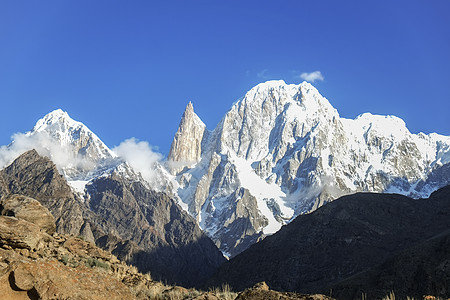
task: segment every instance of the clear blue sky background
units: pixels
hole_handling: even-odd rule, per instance
[[[300,83],[299,73],[320,71],[325,79],[314,83],[321,93],[329,99],[343,117],[353,118],[364,112],[396,115],[404,119],[412,132],[436,132],[450,136],[450,0],[370,1],[249,1],[81,1],[4,1],[0,0],[0,145],[9,144],[12,133],[29,131],[37,120],[53,109],[61,108],[90,127],[110,148],[133,136],[159,147],[159,151],[166,154],[187,102],[192,101],[195,109],[209,129],[213,129],[235,100],[256,84],[271,79],[282,79],[289,83]]]

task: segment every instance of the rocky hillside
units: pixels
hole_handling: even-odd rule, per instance
[[[3,299],[134,299],[150,293],[151,289],[157,285],[149,276],[138,273],[136,269],[121,262],[113,255],[80,238],[56,233],[54,219],[50,212],[36,200],[28,197],[16,195],[11,195],[1,200],[0,206],[0,293]]]
[[[300,214],[311,212],[326,203],[346,194],[364,191],[369,192],[395,192],[416,198],[425,197],[438,188],[449,184],[450,137],[433,134],[411,134],[402,119],[392,116],[379,116],[365,113],[352,120],[340,117],[336,109],[311,84],[304,82],[298,85],[287,84],[282,81],[270,81],[256,86],[233,105],[213,131],[208,131],[202,121],[194,112],[192,104],[188,105],[175,135],[169,156],[169,165],[179,184],[178,195],[185,204],[189,212],[216,243],[224,253],[232,257],[264,236],[275,232]]]
[[[226,286],[220,290],[216,288],[206,292],[192,289],[187,289],[177,286],[168,286],[154,280],[147,274],[139,273],[136,268],[119,261],[114,255],[97,247],[92,243],[78,237],[67,235],[58,234],[55,230],[54,218],[49,211],[36,200],[26,196],[11,194],[0,201],[0,294],[2,300],[39,299],[45,300],[51,299],[165,299],[225,300],[240,299],[310,299],[325,300],[330,298],[320,295],[303,295],[292,293],[282,293],[270,290],[266,284],[262,283],[239,294],[231,292]]]
[[[74,193],[53,162],[32,150],[23,154],[10,165],[0,172],[0,197],[3,199],[15,194],[34,198],[50,211],[56,222],[56,232],[64,234],[80,235],[117,255],[121,259],[137,266],[141,272],[151,272],[154,277],[172,283],[177,283],[189,286],[195,285],[209,276],[225,260],[214,244],[200,229],[194,220],[166,195],[149,189],[138,180],[133,180],[118,169],[106,176],[99,177],[89,183],[87,187],[90,197],[82,198]]]
[[[275,234],[266,238],[224,264],[209,283],[228,282],[235,290],[251,286],[257,282],[265,281],[276,290],[329,294],[330,290],[346,299],[361,299],[361,291],[367,292],[367,299],[374,299],[374,295],[385,295],[392,290],[403,296],[413,296],[430,294],[443,297],[449,297],[449,255],[447,244],[450,225],[450,185],[434,193],[427,199],[415,200],[402,195],[360,193],[342,197],[309,214],[299,216]]]

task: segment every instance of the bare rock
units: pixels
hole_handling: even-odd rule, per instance
[[[51,212],[55,219],[58,232],[79,235],[81,227],[84,223],[83,216],[83,206],[77,201],[76,201],[70,187],[65,179],[59,172],[55,164],[46,157],[42,157],[34,150],[30,150],[21,155],[10,165],[0,172],[0,196],[4,197],[8,194],[18,194],[27,196],[37,200]]]
[[[15,286],[21,290],[26,291],[30,290],[34,287],[35,281],[33,275],[29,270],[29,267],[25,264],[21,264],[16,268],[12,274],[13,274],[14,282]]]
[[[265,281],[258,283],[254,285],[253,289],[264,291],[268,291],[269,289],[269,288]]]
[[[200,161],[202,152],[202,143],[208,135],[208,132],[205,125],[195,113],[191,102],[189,102],[182,117],[178,130],[173,140],[170,150],[168,158],[170,165],[171,172],[176,173],[182,170],[187,166],[188,167]]]
[[[53,238],[41,230],[38,226],[32,223],[12,217],[0,216],[0,244],[9,246],[15,248],[23,248],[27,249],[32,250],[40,249],[45,241],[49,241]]]
[[[318,294],[302,294],[289,292],[281,292],[270,290],[268,286],[265,282],[258,283],[250,289],[248,289],[242,292],[237,296],[236,300],[332,300],[333,298],[324,295]]]
[[[29,197],[21,195],[13,195],[15,194],[7,196],[1,200],[0,205],[0,214],[7,216],[13,216],[19,219],[22,219],[37,225],[45,231],[50,234],[54,233],[56,229],[55,220],[53,216],[47,208],[41,205],[39,201]]]
[[[205,292],[207,293],[204,293],[192,299],[195,300],[220,300],[216,295],[210,292]]]
[[[135,299],[134,296],[126,286],[117,280],[99,272],[94,272],[89,268],[82,266],[78,268],[76,272],[71,268],[56,261],[50,261],[46,262],[33,262],[20,264],[13,272],[13,282],[14,288],[27,291],[34,294],[40,299]]]

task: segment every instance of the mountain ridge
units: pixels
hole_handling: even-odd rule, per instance
[[[197,219],[202,228],[212,237],[223,252],[232,257],[265,235],[274,233],[298,215],[310,212],[340,196],[360,191],[385,192],[395,192],[419,198],[428,196],[432,191],[449,183],[448,176],[434,177],[433,171],[446,172],[450,159],[450,137],[434,134],[411,134],[403,120],[394,116],[382,116],[364,113],[352,120],[340,117],[336,109],[310,83],[286,84],[282,81],[268,81],[254,87],[232,106],[213,131],[209,131],[208,139],[203,139],[201,145],[201,155],[192,166],[185,165],[183,169],[171,170],[178,183],[178,195],[188,208],[189,213]],[[172,144],[180,148],[180,141],[185,141],[184,148],[196,148],[187,134],[184,138],[181,124]],[[177,160],[176,155],[170,155],[169,164]],[[244,212],[240,207],[248,208],[252,211]]]

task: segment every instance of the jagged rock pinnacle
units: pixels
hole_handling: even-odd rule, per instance
[[[175,174],[182,170],[187,166],[191,166],[196,163],[201,159],[202,149],[202,142],[207,135],[208,132],[205,125],[197,115],[195,114],[192,102],[189,101],[184,112],[178,129],[171,146],[168,158],[170,166],[170,171]]]

